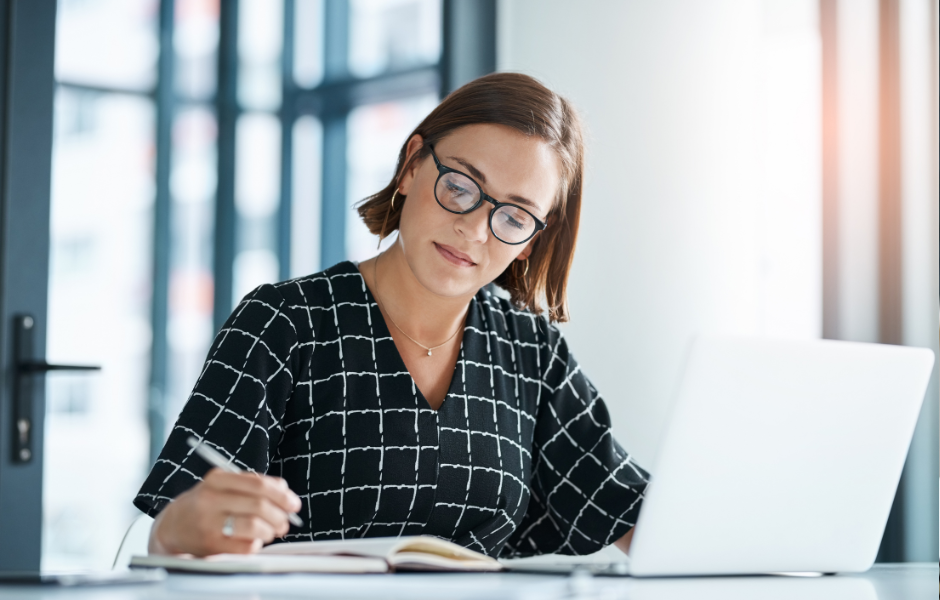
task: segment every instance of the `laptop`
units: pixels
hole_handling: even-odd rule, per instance
[[[671,417],[665,430],[633,538],[629,560],[610,561],[609,551],[603,561],[553,563],[549,557],[505,562],[511,570],[569,572],[580,568],[596,574],[629,574],[633,576],[677,576],[860,572],[870,569],[876,556],[935,360],[930,349],[820,340],[789,340],[735,337],[699,337],[692,344],[686,358]]]

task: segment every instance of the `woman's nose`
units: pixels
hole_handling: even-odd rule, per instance
[[[468,241],[473,242],[485,243],[488,239],[489,233],[488,211],[485,206],[482,206],[467,214],[459,215],[455,223],[455,227]]]

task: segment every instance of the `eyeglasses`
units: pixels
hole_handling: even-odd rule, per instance
[[[443,165],[434,152],[433,145],[429,147],[439,172],[434,190],[437,203],[447,211],[456,214],[467,214],[480,207],[484,200],[493,205],[489,215],[489,226],[494,236],[504,243],[512,245],[521,244],[528,241],[539,231],[545,228],[546,224],[540,220],[525,208],[514,204],[500,202],[484,193],[476,181],[462,172]]]

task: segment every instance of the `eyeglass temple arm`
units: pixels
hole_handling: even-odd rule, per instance
[[[443,166],[436,155],[433,144],[428,144],[428,147],[437,167],[439,168]]]

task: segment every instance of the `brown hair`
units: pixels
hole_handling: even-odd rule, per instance
[[[398,228],[405,196],[400,195],[392,208],[391,201],[401,176],[415,161],[429,156],[429,147],[457,129],[466,125],[487,123],[508,126],[527,135],[540,137],[555,150],[561,165],[561,186],[547,218],[548,227],[536,235],[527,269],[515,261],[493,282],[508,291],[514,305],[541,314],[540,298],[544,298],[551,321],[565,322],[569,319],[566,292],[567,281],[573,258],[579,224],[584,164],[583,134],[579,117],[571,104],[530,76],[516,73],[493,73],[470,82],[448,95],[409,135],[399,154],[395,175],[386,188],[358,203],[358,212],[371,232],[383,238]],[[405,165],[407,143],[416,134],[423,138],[423,145]]]

